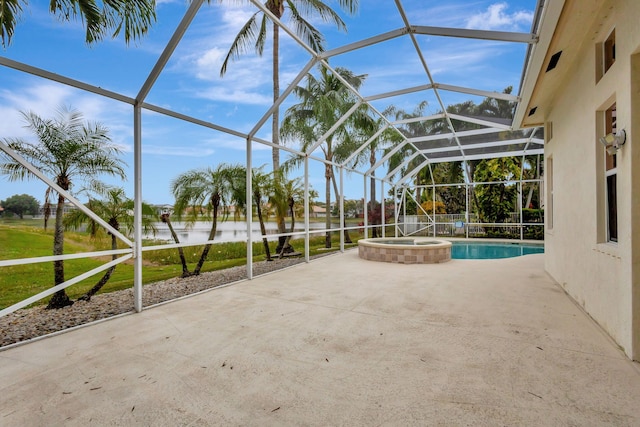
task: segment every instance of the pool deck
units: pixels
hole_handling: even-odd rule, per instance
[[[34,342],[0,352],[0,426],[84,426],[91,425],[198,426],[225,425],[283,426],[403,426],[412,425],[479,426],[640,425],[640,371],[543,271],[543,254],[499,260],[457,260],[431,265],[379,263],[363,260],[353,250],[258,278]]]

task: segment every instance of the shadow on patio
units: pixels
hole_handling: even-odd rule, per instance
[[[0,425],[505,425],[639,425],[640,377],[637,365],[629,361],[601,331],[543,272],[543,254],[489,261],[457,260],[438,265],[397,265],[359,260],[357,251],[350,251],[238,284],[0,352]]]

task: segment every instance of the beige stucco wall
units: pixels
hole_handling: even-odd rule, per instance
[[[553,159],[553,228],[546,231],[546,270],[615,340],[631,358],[640,358],[638,333],[640,329],[638,310],[639,295],[632,290],[637,276],[640,230],[633,226],[634,217],[640,222],[640,197],[631,197],[640,187],[639,173],[632,170],[640,168],[639,154],[634,153],[634,126],[638,126],[638,111],[632,110],[631,71],[631,54],[640,50],[640,0],[619,0],[606,3],[592,22],[584,23],[591,28],[580,49],[580,54],[565,76],[563,88],[556,96],[545,120],[553,123],[553,136],[545,147],[545,157]],[[604,150],[598,142],[597,111],[605,109],[616,101],[618,129],[624,128],[628,135],[627,143],[618,154],[618,244],[603,242],[605,235]],[[616,62],[596,84],[596,43],[603,41],[614,27],[616,31]]]

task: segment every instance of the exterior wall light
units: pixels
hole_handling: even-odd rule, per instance
[[[604,145],[608,154],[612,155],[616,154],[619,149],[625,144],[626,140],[626,133],[624,129],[622,129],[615,133],[610,133],[604,136],[599,138],[600,143]]]

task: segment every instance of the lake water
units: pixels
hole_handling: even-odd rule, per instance
[[[181,243],[194,243],[207,241],[211,227],[211,222],[200,222],[190,225],[180,222],[172,222],[172,225]],[[247,237],[246,228],[246,223],[242,221],[225,221],[223,222],[218,222],[215,239],[214,240],[219,242],[238,241],[246,241]],[[143,236],[144,239],[152,239],[173,242],[170,232],[166,224],[160,222],[155,224],[158,231],[155,235],[149,234]],[[258,240],[261,233],[258,221],[252,223],[252,235],[254,240]],[[268,222],[264,224],[268,234],[277,234],[277,224],[274,222]],[[321,230],[325,229],[325,223],[314,222],[309,224],[310,230]],[[300,222],[294,229],[297,233],[304,231],[304,223]],[[332,224],[332,228],[338,227],[338,223]],[[287,230],[291,225],[287,223]],[[298,238],[301,236],[295,236],[292,238]],[[275,240],[275,237],[268,240]]]

